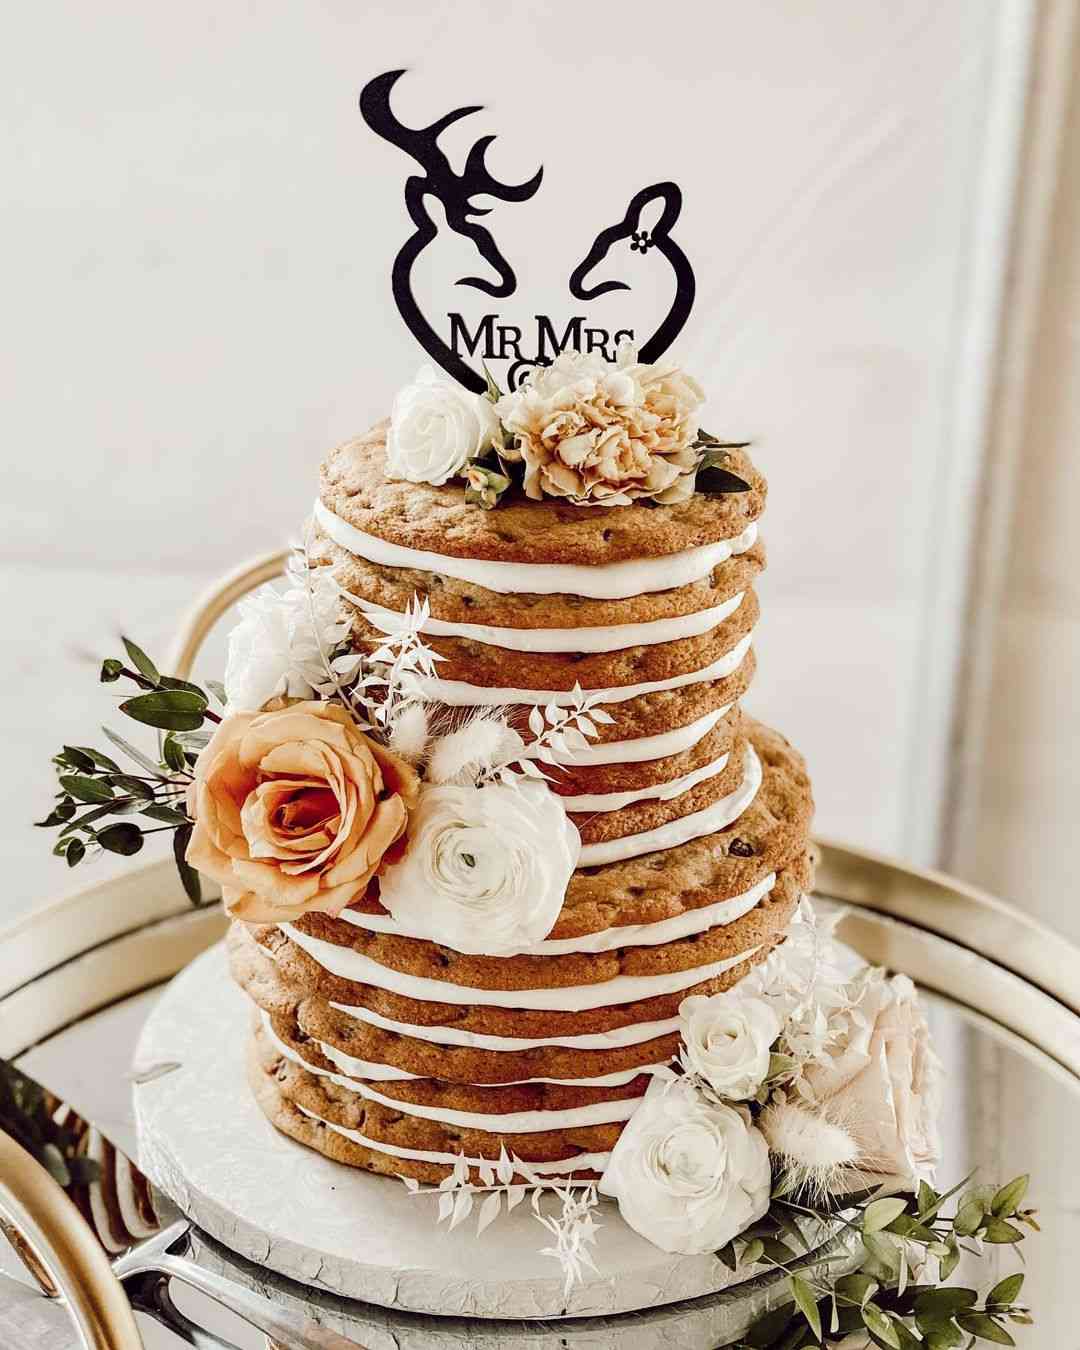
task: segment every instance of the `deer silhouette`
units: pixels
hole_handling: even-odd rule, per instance
[[[439,233],[427,207],[428,197],[440,202],[451,230],[473,241],[481,257],[496,271],[498,281],[476,276],[461,277],[456,284],[473,287],[499,299],[512,295],[517,287],[516,275],[488,230],[473,218],[489,215],[491,210],[473,205],[473,199],[482,193],[503,202],[524,202],[538,191],[543,173],[542,167],[526,182],[512,186],[498,181],[485,166],[485,153],[496,137],[488,134],[473,143],[461,173],[455,172],[437,139],[452,124],[483,109],[480,104],[457,108],[423,129],[405,126],[390,110],[390,92],[405,70],[393,70],[373,78],[361,92],[359,106],[365,121],[376,134],[401,149],[419,164],[425,173],[408,177],[405,184],[405,203],[415,230],[396,255],[391,273],[394,298],[407,325],[430,356],[464,385],[478,393],[486,389],[486,381],[463,361],[430,324],[413,298],[410,274],[419,255]]]
[[[609,280],[586,286],[586,279],[591,271],[605,261],[612,248],[621,241],[630,240],[630,250],[644,255],[653,248],[667,259],[675,273],[676,289],[672,306],[654,333],[639,348],[639,360],[653,362],[668,349],[684,326],[694,301],[696,286],[691,264],[679,245],[669,235],[681,212],[682,194],[677,185],[671,182],[661,182],[645,188],[634,194],[622,219],[599,233],[589,252],[573,271],[569,283],[570,294],[577,300],[592,300],[613,291],[633,289],[627,282]],[[646,208],[658,200],[662,205],[661,216],[651,231],[642,226],[641,219]]]

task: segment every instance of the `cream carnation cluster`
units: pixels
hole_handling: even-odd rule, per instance
[[[742,1234],[766,1214],[778,1178],[781,1191],[805,1190],[817,1197],[846,1194],[872,1178],[905,1188],[932,1181],[939,1154],[937,1127],[941,1072],[911,980],[863,965],[819,928],[806,900],[788,942],[771,955],[763,968],[724,993],[686,998],[680,1007],[682,1076],[656,1079],[617,1142],[599,1189],[617,1199],[623,1218],[644,1237],[666,1251],[693,1254],[715,1251]],[[808,1038],[806,1021],[817,1029]]]
[[[563,352],[548,366],[534,368],[514,391],[502,394],[492,382],[486,394],[474,394],[426,366],[395,398],[387,439],[387,475],[392,478],[441,486],[453,478],[465,478],[467,500],[492,507],[517,475],[526,498],[561,498],[580,506],[626,506],[643,497],[667,505],[690,497],[712,440],[701,432],[697,416],[705,397],[700,385],[673,363],[651,364],[638,361],[633,347],[622,346],[613,364],[594,353]]]

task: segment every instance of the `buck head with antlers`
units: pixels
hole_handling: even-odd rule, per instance
[[[480,393],[487,387],[482,377],[465,363],[426,319],[412,294],[411,273],[417,257],[439,233],[427,207],[429,197],[441,204],[448,225],[454,232],[471,240],[483,260],[495,271],[497,281],[476,275],[460,278],[456,284],[473,287],[499,299],[512,295],[518,283],[513,269],[499,249],[490,231],[477,219],[491,212],[473,203],[482,194],[504,202],[525,202],[537,192],[542,178],[542,167],[526,182],[512,186],[498,181],[485,166],[485,155],[495,136],[483,136],[473,144],[461,173],[455,171],[438,143],[439,136],[452,124],[481,110],[480,105],[457,108],[421,130],[406,126],[391,112],[390,92],[405,71],[396,70],[377,76],[365,86],[360,96],[360,110],[368,126],[378,135],[401,149],[419,164],[424,173],[410,175],[405,184],[405,205],[416,230],[396,255],[392,273],[393,295],[405,321],[431,357],[468,388]]]

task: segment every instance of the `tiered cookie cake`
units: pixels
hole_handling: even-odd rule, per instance
[[[450,727],[474,707],[500,708],[528,743],[539,734],[545,707],[586,702],[611,716],[591,723],[589,745],[549,753],[543,769],[580,835],[581,847],[558,918],[545,937],[510,953],[486,956],[483,930],[456,946],[426,939],[382,906],[378,877],[340,913],[308,912],[289,923],[232,926],[232,971],[255,1005],[250,1079],[262,1109],[279,1130],[343,1164],[437,1182],[459,1158],[495,1161],[503,1150],[541,1176],[596,1178],[656,1072],[679,1052],[678,1007],[687,996],[732,988],[780,942],[811,879],[811,793],[802,760],[781,735],[743,714],[739,703],[755,671],[751,637],[760,612],[753,585],[765,562],[758,531],[767,484],[742,450],[727,452],[726,467],[748,490],[691,494],[669,506],[642,498],[612,508],[511,491],[494,511],[466,502],[460,484],[400,481],[387,474],[387,427],[383,425],[331,452],[323,468],[310,551],[313,561],[331,565],[349,601],[354,649],[367,652],[417,597],[431,608],[424,639],[440,659],[424,690]]]

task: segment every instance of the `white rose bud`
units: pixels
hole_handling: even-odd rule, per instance
[[[770,1005],[761,997],[741,995],[737,989],[710,996],[694,996],[683,1000],[679,1009],[683,1047],[681,1058],[687,1070],[701,1078],[719,1098],[741,1101],[753,1098],[768,1075],[771,1048],[781,1032],[779,1019]]]
[[[387,441],[387,474],[389,478],[440,485],[462,473],[467,463],[489,447],[498,428],[498,421],[492,403],[486,396],[474,394],[455,381],[440,375],[429,366],[421,369],[413,383],[400,390],[394,399]]]
[[[558,798],[544,783],[523,782],[519,785],[489,784],[482,787],[451,785],[428,786],[421,792],[419,806],[410,818],[408,843],[403,859],[389,867],[381,878],[381,903],[407,930],[465,953],[503,956],[527,950],[548,935],[557,918],[580,851],[580,838]]]
[[[770,1202],[771,1172],[767,1143],[745,1109],[707,1101],[686,1078],[669,1082],[655,1080],[618,1139],[598,1189],[618,1200],[621,1216],[640,1235],[664,1251],[696,1255],[717,1250],[765,1215]]]

